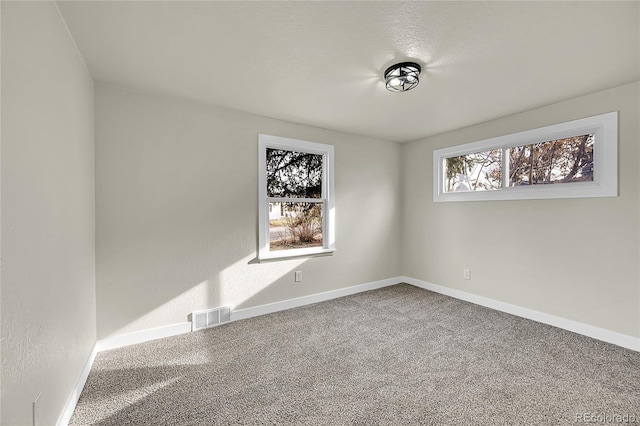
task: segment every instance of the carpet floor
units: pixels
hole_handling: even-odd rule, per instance
[[[593,339],[403,284],[286,311],[231,323],[219,327],[99,353],[73,415],[70,425],[219,425],[242,424],[281,425],[556,425],[600,422],[640,424],[640,353]]]

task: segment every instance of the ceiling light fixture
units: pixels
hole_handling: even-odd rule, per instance
[[[384,77],[386,81],[386,89],[393,92],[404,92],[412,89],[418,85],[419,81],[419,75],[421,71],[421,67],[417,63],[409,62],[404,62],[388,67],[384,74]]]

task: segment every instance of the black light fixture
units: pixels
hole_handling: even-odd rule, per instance
[[[391,66],[385,71],[384,75],[387,90],[394,92],[404,92],[412,89],[418,85],[421,68],[419,64],[411,62],[405,62],[397,64]]]

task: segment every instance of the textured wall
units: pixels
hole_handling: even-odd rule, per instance
[[[93,83],[53,2],[2,2],[2,164],[1,168],[2,226],[2,425],[32,425],[32,402],[41,391],[41,424],[55,424],[77,381],[96,339],[95,311],[93,109]]]
[[[635,83],[410,143],[403,147],[404,184],[404,275],[636,337],[640,336],[639,218],[639,84]],[[603,113],[619,110],[619,197],[605,198],[434,203],[432,199],[433,172],[432,167],[433,150]],[[472,281],[462,280],[462,268],[471,268]]]
[[[400,146],[392,143],[275,120],[183,100],[147,95],[96,85],[96,199],[97,313],[99,338],[186,321],[191,311],[228,304],[245,308],[397,276],[401,274],[401,229]],[[335,145],[336,227],[336,252],[333,256],[257,263],[250,263],[257,255],[257,172],[258,132]],[[303,283],[294,283],[293,270],[303,270]]]

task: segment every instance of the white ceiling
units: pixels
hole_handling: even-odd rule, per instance
[[[96,82],[200,100],[212,104],[304,124],[401,142],[444,132],[640,79],[640,11],[638,2],[264,2],[151,1],[127,2],[58,1],[59,8]],[[424,65],[420,85],[408,93],[392,93],[385,90],[382,75],[388,65],[411,58]]]

